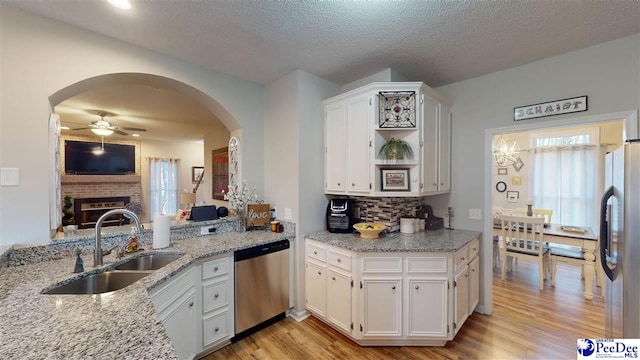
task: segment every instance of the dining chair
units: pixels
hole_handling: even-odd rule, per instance
[[[502,236],[500,243],[501,256],[503,260],[501,266],[501,274],[502,280],[505,280],[508,265],[511,269],[512,258],[523,258],[536,259],[539,266],[539,287],[542,291],[544,287],[544,280],[551,266],[550,252],[544,240],[544,217],[533,217],[514,215],[500,215]]]
[[[538,216],[543,216],[547,225],[551,224],[551,220],[553,212],[553,210],[549,209],[539,209],[533,208],[532,210],[532,214]],[[527,210],[527,208],[516,208],[515,211],[519,214],[526,214]]]

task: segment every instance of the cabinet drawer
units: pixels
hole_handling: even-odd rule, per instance
[[[227,257],[209,261],[202,264],[202,278],[203,280],[207,279],[224,274],[228,274],[229,270],[229,259],[230,258]]]
[[[226,277],[221,281],[208,283],[203,285],[203,289],[202,293],[203,299],[203,313],[205,313],[214,310],[223,306],[228,305],[227,288],[227,279]]]
[[[326,248],[310,243],[306,242],[306,255],[309,257],[322,262],[326,262]]]
[[[161,287],[152,291],[150,297],[154,305],[158,312],[162,312],[182,295],[195,286],[195,281],[194,276],[195,268],[192,267],[168,282],[167,284],[161,285]]]
[[[203,345],[206,347],[229,336],[229,331],[227,327],[227,316],[229,316],[229,311],[224,311],[222,312],[203,317],[202,328],[203,326]]]
[[[475,258],[479,253],[479,239],[474,239],[470,244],[468,247],[469,247],[469,258],[470,260]]]
[[[352,266],[352,262],[351,264],[352,259],[351,255],[337,252],[330,250],[328,252],[328,264],[351,272]]]
[[[465,246],[464,248],[458,251],[455,255],[454,259],[454,263],[455,271],[459,270],[461,268],[468,263],[469,259],[469,246]]]
[[[402,257],[364,257],[362,261],[363,273],[402,273]]]
[[[430,257],[426,258],[408,257],[407,260],[407,273],[447,273],[447,257]]]

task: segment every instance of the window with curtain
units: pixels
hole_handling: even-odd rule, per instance
[[[169,215],[176,214],[178,207],[178,173],[179,159],[149,158],[149,200],[150,218],[157,214],[167,214]]]
[[[600,187],[599,164],[599,136],[597,128],[578,131],[538,134],[532,135],[533,165],[531,177],[531,193],[535,208],[553,210],[553,222],[564,225],[577,226],[587,226],[596,229],[598,212],[598,191]]]

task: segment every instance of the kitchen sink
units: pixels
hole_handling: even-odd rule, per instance
[[[87,294],[99,294],[118,290],[130,285],[146,276],[151,272],[131,271],[107,271],[76,279],[71,282],[54,288],[43,293],[48,294],[74,294],[78,295]]]
[[[116,270],[156,270],[183,256],[182,254],[147,254],[142,256],[131,259],[115,267]]]

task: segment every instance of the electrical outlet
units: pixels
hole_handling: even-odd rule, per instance
[[[469,219],[476,220],[481,220],[482,218],[482,213],[481,209],[475,209],[471,208],[470,210],[469,208]]]
[[[285,208],[285,216],[284,214],[285,220],[292,220],[292,209],[290,208]]]
[[[200,235],[208,235],[212,233],[214,232],[210,230],[215,228],[213,227],[215,226],[211,225],[209,226],[204,226],[200,227]]]

